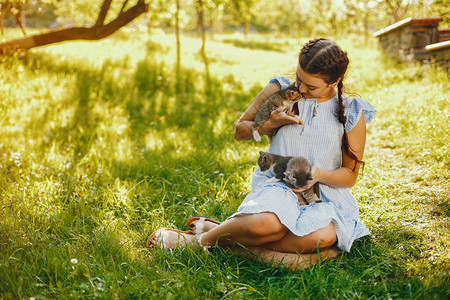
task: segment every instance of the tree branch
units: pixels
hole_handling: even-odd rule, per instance
[[[145,0],[139,0],[136,5],[119,15],[116,19],[105,25],[88,27],[76,27],[59,30],[46,33],[25,38],[15,40],[0,44],[0,55],[10,55],[18,50],[27,50],[32,48],[65,41],[74,40],[98,40],[107,37],[132,21],[143,13],[148,12],[148,4],[145,3]]]
[[[119,13],[119,15],[123,13],[124,9],[126,6],[128,2],[128,0],[125,0],[123,4]]]
[[[95,27],[102,26],[104,23],[104,21],[108,12],[109,11],[112,0],[104,0],[95,25],[93,26]]]

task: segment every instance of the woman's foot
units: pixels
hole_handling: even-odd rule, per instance
[[[209,231],[220,224],[222,223],[214,219],[205,217],[192,217],[187,220],[187,224],[192,232],[193,232],[198,235]]]
[[[155,247],[159,247],[165,249],[171,249],[179,247],[183,247],[189,244],[197,242],[196,237],[194,233],[190,231],[183,231],[175,229],[167,228],[163,228],[155,231],[149,236],[145,245],[149,248]]]

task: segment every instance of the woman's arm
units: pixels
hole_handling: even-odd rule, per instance
[[[341,168],[330,171],[329,170],[319,169],[317,176],[318,181],[333,187],[340,188],[351,188],[356,182],[361,163],[357,163],[356,167],[353,172],[355,161],[343,152],[342,157],[342,161]],[[351,150],[359,160],[362,160],[366,141],[366,125],[363,113],[360,119],[356,125],[348,134],[348,143]]]
[[[234,136],[237,141],[249,140],[253,139],[252,128],[253,120],[261,104],[269,97],[280,90],[280,84],[273,82],[264,87],[263,89],[239,119],[235,126]],[[258,131],[261,136],[268,135],[270,139],[270,132],[274,129],[278,128],[286,124],[295,123],[303,124],[304,123],[294,117],[285,114],[281,114],[281,110],[277,110],[272,113],[270,119],[261,125]]]
[[[353,172],[355,161],[343,152],[341,167],[335,170],[328,170],[320,168],[314,166],[312,169],[312,173],[313,181],[307,186],[301,189],[293,189],[294,192],[300,192],[309,189],[316,181],[336,188],[350,188],[356,183],[360,165],[358,162]],[[356,125],[348,134],[348,142],[350,148],[359,160],[362,160],[365,146],[366,136],[366,125],[363,113],[360,119]]]

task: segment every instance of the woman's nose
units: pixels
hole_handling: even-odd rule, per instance
[[[307,89],[305,85],[301,83],[299,85],[299,90],[302,94],[305,93],[306,93]]]

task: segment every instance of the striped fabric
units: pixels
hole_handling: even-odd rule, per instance
[[[270,170],[262,173],[258,168],[253,175],[252,182],[252,191],[243,201],[235,214],[229,218],[242,214],[250,214],[264,212],[273,212],[288,229],[297,236],[303,236],[327,226],[332,221],[336,229],[338,248],[349,253],[352,244],[355,239],[369,234],[369,230],[358,219],[359,211],[355,200],[348,188],[333,188],[324,184],[320,184],[322,202],[308,205],[300,206],[295,195],[283,182],[271,183],[266,183],[267,179],[273,176]],[[341,140],[344,128],[338,121],[336,116],[337,106],[337,96],[325,102],[319,103],[314,99],[303,99],[298,102],[300,119],[304,121],[304,126],[296,124],[285,125],[279,129],[267,151],[271,153],[287,156],[304,156],[314,165],[320,168],[331,170],[339,168],[341,161]],[[364,113],[365,123],[371,122],[376,112],[373,106],[366,100],[359,98],[352,99],[345,97],[344,102],[347,121],[345,127],[347,132],[351,131]],[[285,76],[274,77],[270,82],[278,82],[283,90],[292,83]]]

